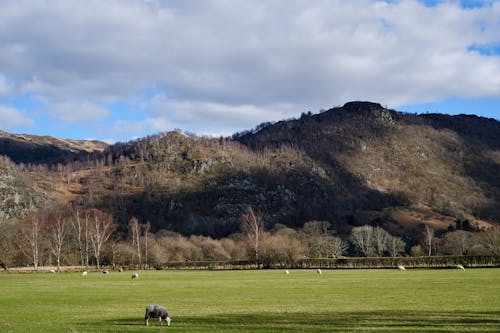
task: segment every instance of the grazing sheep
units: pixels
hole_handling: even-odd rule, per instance
[[[402,265],[398,265],[397,268],[401,271],[405,271],[406,270],[404,266]]]
[[[461,270],[465,270],[464,266],[459,264],[455,266],[457,267],[456,268]]]
[[[321,275],[322,273],[321,269],[318,268],[316,271],[317,274]]]
[[[150,323],[148,322],[150,318],[159,318],[159,322],[161,326],[164,320],[168,327],[169,325],[170,327],[171,318],[169,317],[168,310],[164,307],[160,305],[147,305],[146,307],[145,320],[145,325],[147,325]]]
[[[290,274],[289,270],[285,270],[285,274],[288,275]]]
[[[86,272],[85,270],[83,273],[82,271],[82,276],[86,277],[88,274],[87,270]]]
[[[139,276],[139,274],[137,273],[133,273],[131,277],[133,279],[137,279]]]
[[[103,272],[102,270],[102,274],[106,275],[110,273],[109,272],[108,270],[104,270]]]
[[[51,269],[49,272],[53,274],[57,273],[56,272],[55,270]]]

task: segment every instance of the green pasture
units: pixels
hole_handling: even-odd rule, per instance
[[[500,269],[468,269],[464,271],[444,270],[324,270],[320,276],[313,270],[291,270],[288,276],[281,270],[237,271],[140,271],[139,279],[131,279],[131,272],[112,272],[108,275],[92,272],[85,278],[79,273],[0,274],[0,332],[265,332],[500,332]],[[148,328],[144,324],[144,308],[149,303],[163,304],[169,309],[172,319],[172,327],[159,327],[157,319],[151,320]]]

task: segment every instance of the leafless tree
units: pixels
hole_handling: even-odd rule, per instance
[[[40,213],[31,215],[24,221],[23,225],[20,230],[22,242],[18,244],[21,250],[29,259],[33,265],[34,269],[38,271],[40,249],[42,238],[42,229],[45,212],[40,212]],[[29,246],[24,246],[27,244]]]
[[[378,256],[383,256],[385,251],[386,251],[390,235],[389,233],[380,227],[376,227],[374,228],[373,229],[373,239],[374,253]]]
[[[148,243],[149,233],[151,229],[151,225],[149,221],[148,222],[142,225],[142,226],[144,241],[145,250],[144,255],[145,256],[144,261],[145,268],[149,267],[148,266]]]
[[[447,254],[460,255],[467,255],[474,242],[473,237],[473,233],[467,231],[461,230],[451,232],[447,233],[442,240],[443,245],[441,250]]]
[[[142,266],[141,249],[140,243],[141,227],[137,218],[133,217],[129,220],[128,226],[129,234],[131,241],[132,246],[136,249],[136,253],[138,258],[139,267],[141,267]]]
[[[77,207],[74,211],[74,216],[72,222],[72,229],[74,233],[73,236],[76,243],[76,244],[80,259],[80,264],[82,268],[83,268],[86,263],[88,266],[88,262],[89,261],[85,262],[85,258],[89,256],[87,255],[86,257],[83,244],[82,235],[83,229],[86,234],[86,228],[84,229],[82,225],[82,220],[80,215],[80,211]]]
[[[495,226],[482,231],[481,235],[482,243],[490,253],[498,258],[499,256],[500,258],[500,228],[499,226]]]
[[[405,243],[401,238],[394,236],[390,235],[388,239],[388,249],[389,253],[392,257],[396,257],[397,256],[405,251],[406,244]]]
[[[0,223],[0,262],[3,266],[4,269],[6,269],[6,266],[11,264],[17,253],[18,252],[15,246],[15,240],[16,224],[12,223]]]
[[[100,258],[102,249],[105,244],[109,239],[116,227],[112,220],[112,216],[104,213],[96,209],[92,209],[89,213],[90,216],[89,237],[92,247],[96,261],[96,266],[99,270],[100,266]]]
[[[433,255],[432,254],[434,234],[434,230],[431,228],[426,224],[425,224],[423,236],[424,240],[424,245],[427,250],[428,257],[429,256]]]
[[[257,261],[259,258],[259,242],[264,230],[262,219],[262,214],[254,214],[253,208],[249,207],[245,213],[241,217],[241,230],[246,233],[248,238],[252,242],[255,258]]]
[[[60,207],[56,207],[52,209],[52,213],[49,215],[49,219],[47,225],[47,235],[49,248],[51,252],[56,258],[57,265],[57,269],[60,270],[62,252],[66,239],[67,230],[66,229],[66,219],[65,212],[64,208]]]
[[[354,244],[359,251],[365,256],[369,256],[373,255],[373,227],[367,225],[357,227],[352,228],[352,239]]]

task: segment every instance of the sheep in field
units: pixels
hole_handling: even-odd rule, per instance
[[[150,323],[148,322],[150,318],[159,318],[159,322],[161,326],[163,321],[168,325],[166,326],[170,326],[171,318],[169,317],[168,310],[164,307],[160,305],[147,305],[146,307],[145,320],[145,325],[147,325]]]
[[[465,270],[464,266],[459,264],[455,266],[457,267],[456,268],[461,270]]]
[[[398,265],[397,268],[401,271],[405,271],[406,270],[404,266],[402,265]]]
[[[131,277],[133,279],[137,279],[139,276],[139,274],[137,273],[133,273]]]
[[[87,270],[86,272],[85,270],[83,273],[82,271],[82,276],[86,277],[88,274]]]
[[[290,274],[289,270],[285,270],[285,274],[288,275]]]
[[[322,273],[321,269],[318,268],[316,271],[317,274],[321,275]]]

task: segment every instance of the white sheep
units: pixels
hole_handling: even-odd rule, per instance
[[[464,266],[460,264],[459,264],[455,266],[457,267],[456,268],[461,270],[465,270]]]
[[[285,274],[288,275],[290,274],[289,270],[285,270]]]
[[[131,277],[133,279],[137,279],[139,276],[139,274],[137,273],[133,273]]]
[[[57,272],[53,269],[52,268],[49,272],[53,274],[54,274]]]
[[[88,274],[88,272],[87,271],[83,271],[82,274],[82,276],[86,277]]]
[[[402,265],[398,265],[397,268],[401,271],[405,271],[406,270],[404,266]]]
[[[316,271],[317,274],[321,275],[322,273],[321,269],[318,268]]]

